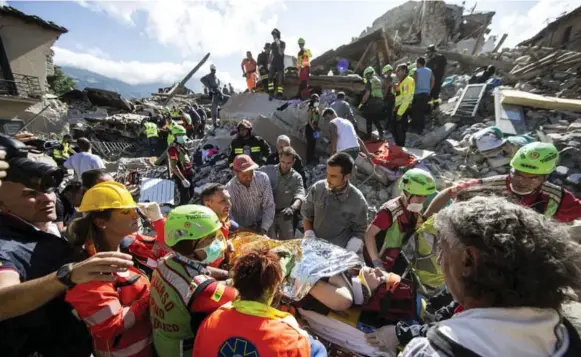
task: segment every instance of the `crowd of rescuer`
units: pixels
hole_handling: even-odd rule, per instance
[[[2,356],[14,357],[40,355],[44,356],[85,357],[91,356],[91,339],[82,322],[71,313],[71,308],[64,300],[65,291],[72,286],[93,281],[113,281],[112,273],[125,271],[134,264],[130,255],[114,251],[98,253],[80,262],[72,262],[73,248],[62,236],[52,221],[56,220],[54,187],[43,186],[44,178],[55,170],[52,166],[23,158],[17,160],[26,167],[27,176],[23,176],[13,159],[0,188],[0,337],[0,348]]]

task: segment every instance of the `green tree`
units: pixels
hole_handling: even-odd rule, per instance
[[[54,71],[54,75],[46,77],[52,92],[56,95],[61,95],[71,90],[75,89],[75,81],[70,77],[62,71],[61,67],[55,65]]]

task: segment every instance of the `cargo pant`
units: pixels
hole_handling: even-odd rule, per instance
[[[269,73],[268,84],[268,91],[271,96],[275,96],[275,92],[277,97],[282,97],[284,92],[284,65],[277,65],[271,64]]]
[[[275,214],[274,222],[269,230],[268,236],[273,239],[284,240],[294,239],[295,236],[294,231],[294,222],[293,217],[285,217],[281,211]]]

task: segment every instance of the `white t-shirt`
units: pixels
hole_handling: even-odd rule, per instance
[[[329,122],[332,123],[336,126],[337,130],[337,144],[336,151],[339,152],[348,149],[355,148],[359,148],[359,144],[357,135],[354,127],[352,123],[348,120],[343,118],[337,117]]]
[[[80,152],[73,155],[64,163],[64,167],[68,169],[73,169],[77,177],[80,179],[82,174],[87,171],[95,169],[101,169],[106,168],[101,158],[98,156],[88,152]]]

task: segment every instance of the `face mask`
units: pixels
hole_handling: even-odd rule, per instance
[[[222,253],[225,249],[225,246],[223,240],[219,239],[215,239],[211,244],[201,249],[205,252],[206,256],[206,258],[200,263],[206,264],[210,264],[218,259]]]
[[[407,210],[414,213],[418,213],[422,211],[423,207],[423,204],[419,203],[411,203],[407,205]]]
[[[511,191],[518,195],[522,195],[523,196],[531,194],[534,190],[533,190],[526,192],[521,192],[515,189],[513,185],[511,183],[510,186]]]
[[[185,138],[183,136],[180,136],[176,137],[176,142],[180,144],[184,144],[185,142]]]

